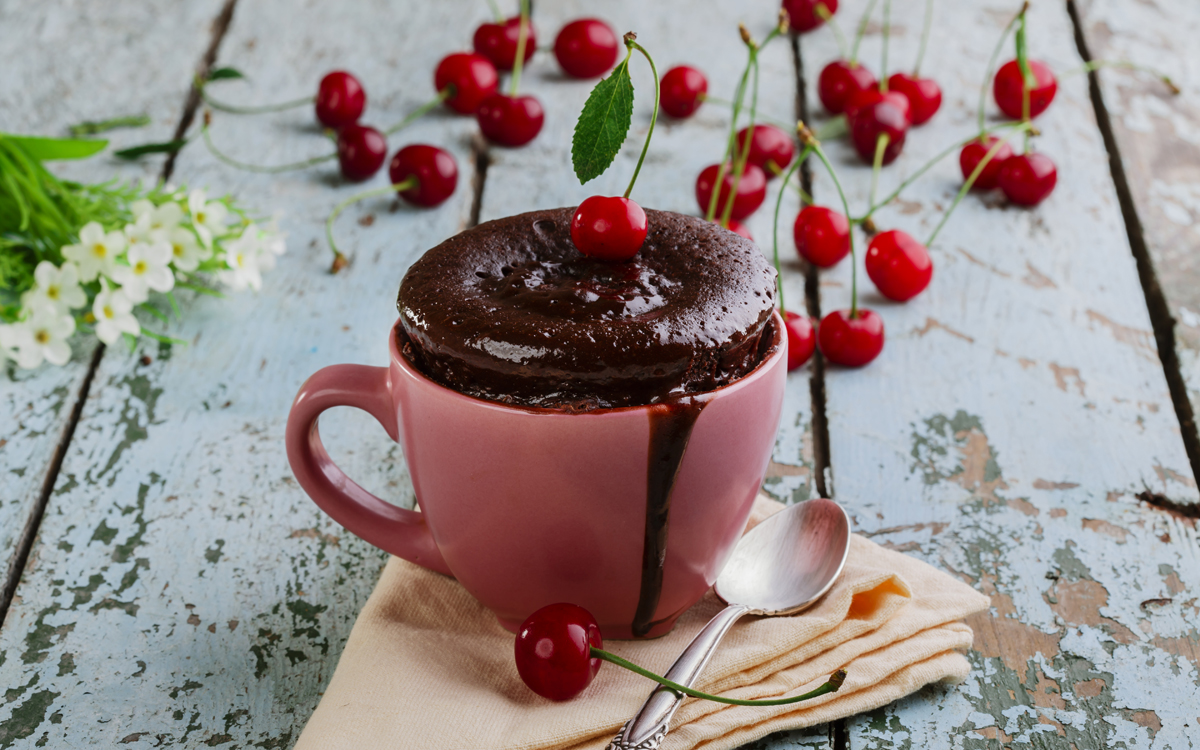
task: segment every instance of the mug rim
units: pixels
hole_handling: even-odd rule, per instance
[[[397,332],[403,318],[399,317],[389,330],[389,352],[392,363],[398,366],[404,374],[423,384],[444,392],[449,397],[463,399],[482,406],[513,412],[546,415],[595,416],[649,409],[664,402],[574,411],[567,411],[559,408],[500,403],[463,393],[436,382],[426,376],[411,364],[399,350]],[[786,355],[786,340],[784,322],[778,308],[772,308],[772,321],[774,332],[772,344],[773,350],[748,373],[732,382],[714,389],[687,395],[693,398],[699,398],[706,401],[750,385],[756,380],[762,378],[771,367]]]

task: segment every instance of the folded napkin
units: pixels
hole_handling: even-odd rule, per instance
[[[426,748],[441,750],[602,750],[656,686],[652,681],[605,663],[593,683],[574,700],[557,704],[533,694],[520,680],[513,657],[514,636],[454,580],[392,557],[354,627],[327,691],[300,737],[296,750],[356,750]],[[962,652],[972,644],[972,630],[958,619],[988,608],[988,598],[923,562],[854,536],[842,577],[816,606],[795,617],[744,617],[727,633],[696,687],[707,692],[745,699],[773,698],[810,691],[841,667],[849,673],[840,691],[798,704],[769,707],[740,707],[687,698],[672,721],[662,750],[734,748],[774,732],[823,723],[883,706],[932,682],[962,682],[970,668]],[[662,675],[702,626],[724,606],[712,592],[680,618],[673,632],[654,641],[606,641],[605,648]],[[784,506],[761,495],[754,506],[750,527]]]

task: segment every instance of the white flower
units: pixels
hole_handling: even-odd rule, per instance
[[[30,369],[40,366],[44,360],[56,365],[64,365],[70,360],[71,350],[66,340],[74,333],[76,325],[73,316],[60,312],[56,305],[41,303],[28,310],[28,319],[9,326],[5,337],[16,350],[17,364],[23,368]]]
[[[226,244],[226,254],[224,259],[230,270],[218,272],[220,280],[235,290],[240,291],[248,286],[256,290],[261,289],[261,281],[260,262],[262,257],[255,227],[251,224],[238,238]]]
[[[17,359],[16,345],[19,338],[16,325],[0,324],[0,364],[6,358]]]
[[[170,201],[157,206],[147,200],[138,200],[131,207],[136,219],[140,220],[143,216],[147,217],[150,230],[170,230],[178,226],[184,218],[184,211],[178,203]]]
[[[213,237],[224,233],[226,229],[227,207],[219,201],[207,201],[205,192],[202,188],[191,191],[188,197],[188,210],[192,217],[193,224],[203,244],[207,247],[211,247]]]
[[[182,227],[176,227],[169,232],[167,240],[172,250],[172,264],[179,270],[189,272],[195,270],[206,254],[199,245],[195,235],[192,231]]]
[[[115,259],[126,247],[126,237],[120,232],[110,232],[106,234],[100,224],[94,221],[86,224],[80,231],[80,244],[64,246],[62,252],[64,257],[78,264],[80,279],[84,282],[91,281],[101,274],[110,275]]]
[[[60,313],[66,313],[73,309],[86,306],[86,296],[79,283],[79,271],[77,265],[67,260],[60,269],[51,262],[44,260],[37,265],[34,273],[35,287],[22,294],[22,304],[26,307],[32,308],[44,302],[55,306]]]
[[[95,298],[92,312],[96,319],[95,330],[97,337],[106,344],[113,344],[124,333],[138,336],[142,328],[132,313],[133,303],[122,289],[110,289],[106,281],[101,279],[102,290]]]
[[[167,292],[174,288],[175,278],[169,267],[173,256],[171,245],[162,241],[137,243],[129,249],[127,256],[129,265],[115,267],[109,277],[121,285],[129,299],[135,303],[144,302],[148,297],[148,290]]]

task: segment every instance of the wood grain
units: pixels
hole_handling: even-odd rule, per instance
[[[1053,107],[1037,122],[1044,134],[1035,145],[1059,164],[1059,189],[1036,210],[1017,209],[998,196],[968,197],[931,250],[936,272],[930,289],[906,305],[888,303],[861,274],[862,302],[882,314],[889,336],[881,358],[860,371],[833,369],[826,373],[832,470],[837,499],[851,508],[859,531],[948,570],[993,597],[993,612],[975,620],[974,672],[963,687],[933,688],[851,722],[850,747],[989,747],[1025,743],[1046,747],[1184,746],[1196,719],[1166,695],[1192,693],[1199,675],[1196,658],[1198,613],[1194,606],[1196,532],[1191,523],[1139,504],[1135,494],[1149,488],[1183,502],[1196,496],[1088,94],[1084,76],[1063,79]],[[936,77],[946,93],[942,112],[927,126],[911,131],[904,155],[881,177],[881,195],[929,157],[972,132],[975,107],[988,56],[1011,10],[942,2],[924,71]],[[902,199],[875,216],[880,228],[901,228],[924,240],[962,182],[955,158],[934,169]],[[1035,55],[1060,71],[1080,64],[1065,7],[1042,3],[1030,12],[1030,42]],[[870,173],[843,144],[829,147],[857,211],[866,204]],[[904,16],[891,47],[893,65],[911,66],[919,34],[920,16]],[[849,306],[849,265],[822,276],[822,311]],[[815,73],[838,53],[828,32],[803,37],[804,68]],[[864,60],[878,71],[880,38],[874,33],[863,46]],[[832,184],[817,171],[817,201],[833,202]],[[865,3],[851,1],[840,12],[848,27]]]
[[[151,3],[138,2],[119,5],[76,2],[0,3],[0,48],[7,51],[4,75],[0,75],[0,131],[66,137],[70,124],[132,114],[148,114],[152,123],[144,128],[113,131],[105,135],[115,149],[147,141],[169,140],[183,108],[191,73],[208,43],[208,23],[221,7],[217,0],[194,0],[160,17]],[[65,367],[44,366],[32,371],[19,370],[13,362],[3,362],[0,384],[0,488],[0,567],[8,569],[18,538],[40,496],[57,449],[62,440],[97,346],[94,338],[82,334],[73,340],[73,360]],[[135,164],[118,160],[105,153],[81,162],[55,162],[54,172],[70,179],[99,182],[115,178],[153,182],[161,172],[162,158],[148,158]]]

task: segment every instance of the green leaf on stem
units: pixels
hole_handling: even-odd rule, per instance
[[[25,149],[27,154],[38,161],[76,159],[87,158],[103,150],[108,144],[108,140],[88,139],[68,139],[0,134],[4,138],[15,142]]]
[[[158,153],[174,153],[178,151],[188,143],[187,139],[181,139],[165,142],[151,143],[120,150],[113,152],[114,156],[124,159],[129,160],[137,159],[144,155]]]
[[[611,165],[625,140],[631,125],[634,91],[630,75],[627,57],[610,75],[595,86],[588,98],[577,122],[572,142],[572,161],[575,172],[581,183],[585,184],[599,176]]]
[[[227,79],[244,79],[246,76],[237,69],[230,67],[222,67],[210,71],[207,77],[207,81],[213,81]]]

